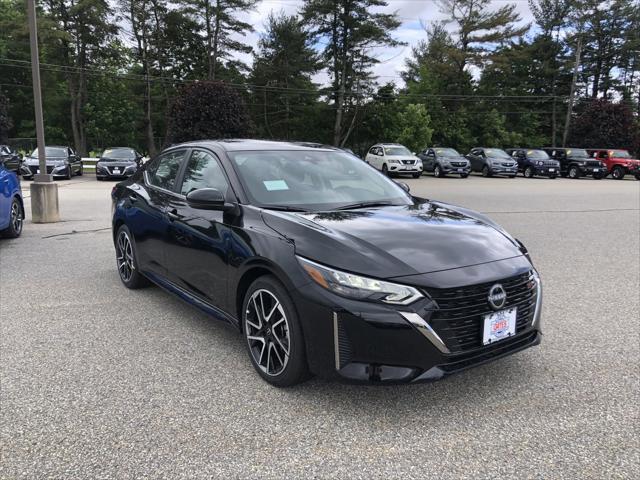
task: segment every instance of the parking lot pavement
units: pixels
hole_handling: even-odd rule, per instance
[[[113,184],[85,178],[59,183],[62,223],[38,226],[27,221],[21,239],[0,241],[0,426],[2,450],[0,478],[431,478],[640,478],[639,394],[640,181],[454,178],[406,180],[416,195],[443,200],[487,212],[527,245],[544,281],[544,338],[540,346],[432,384],[376,387],[335,384],[316,379],[296,388],[283,390],[270,387],[253,372],[240,335],[156,288],[128,292],[117,277],[109,227],[109,193]]]

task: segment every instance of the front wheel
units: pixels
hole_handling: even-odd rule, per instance
[[[301,383],[310,377],[307,365],[304,341],[300,324],[293,303],[282,284],[273,276],[268,275],[259,278],[253,282],[245,295],[242,310],[242,326],[250,359],[257,373],[267,382],[278,387],[287,387]]]
[[[623,180],[625,175],[625,172],[623,168],[619,166],[617,166],[613,168],[612,173],[612,177],[617,180]]]
[[[413,173],[412,176],[415,180],[416,179],[420,177],[422,173],[420,172],[418,173]]]
[[[22,204],[18,198],[14,197],[11,204],[10,213],[9,223],[8,227],[0,232],[1,236],[8,238],[15,238],[21,235],[23,225],[24,213],[23,209]]]
[[[460,177],[464,179],[465,178],[466,178],[470,175],[467,173],[462,173],[461,172]]]
[[[385,164],[383,164],[382,168],[382,172],[384,176],[390,177],[390,176],[387,165]]]
[[[551,179],[555,179],[558,177],[555,175],[550,175],[549,178]]]
[[[445,175],[440,165],[436,165],[434,169],[434,176],[440,178],[444,177]]]
[[[524,170],[523,176],[527,178],[533,178],[534,174],[533,168],[529,166]]]
[[[596,173],[593,174],[593,179],[598,180],[602,180],[600,179],[604,178],[604,174]]]
[[[67,180],[71,180],[73,176],[73,172],[72,167],[70,164],[68,167],[68,171]]]
[[[77,175],[79,176],[83,176],[83,166],[81,163],[80,168]]]
[[[580,172],[577,166],[573,165],[575,166],[571,166],[568,173],[569,178],[574,179],[578,179],[580,176]]]
[[[126,225],[122,225],[117,231],[115,244],[117,265],[119,275],[122,282],[128,289],[137,289],[148,285],[149,281],[139,271],[135,246],[131,233]]]
[[[488,166],[486,165],[485,165],[482,170],[482,176],[485,177],[491,177],[492,175],[490,170]]]
[[[636,174],[634,175],[636,180],[640,181],[640,174]]]

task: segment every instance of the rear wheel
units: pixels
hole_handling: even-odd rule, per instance
[[[294,306],[285,289],[275,277],[268,275],[259,278],[253,282],[245,295],[242,310],[242,326],[250,359],[257,373],[267,382],[278,387],[287,387],[303,382],[310,377],[307,365],[305,347],[302,332]]]
[[[490,170],[488,166],[486,165],[485,165],[482,170],[482,176],[485,177],[491,177],[492,175]]]
[[[8,227],[0,232],[1,235],[7,238],[14,238],[19,237],[22,231],[24,214],[22,204],[18,198],[14,197],[11,204],[10,213],[9,223]]]
[[[621,166],[617,166],[613,168],[612,173],[612,177],[617,180],[621,180],[624,179],[625,173],[624,169]]]
[[[126,225],[122,225],[117,231],[115,244],[117,265],[119,275],[122,282],[128,289],[137,289],[149,285],[150,281],[139,272],[137,261],[137,256],[135,250],[135,245],[131,233]]]
[[[574,165],[570,167],[568,174],[569,178],[573,179],[577,179],[580,178],[580,171],[578,167]]]
[[[523,175],[527,178],[531,178],[534,176],[534,172],[532,167],[530,166],[529,166],[525,168]]]

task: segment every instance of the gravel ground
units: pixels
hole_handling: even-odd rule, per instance
[[[26,223],[22,238],[0,241],[0,444],[0,478],[401,478],[640,478],[639,393],[640,182],[631,179],[622,181],[458,178],[407,180],[414,194],[444,200],[487,212],[528,246],[545,284],[543,345],[436,383],[393,387],[351,386],[314,379],[299,387],[283,390],[267,386],[253,371],[239,334],[156,288],[132,292],[122,287],[117,276],[109,228],[109,192],[112,185],[86,177],[59,183],[62,223],[46,225]]]

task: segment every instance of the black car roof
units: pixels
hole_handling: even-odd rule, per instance
[[[172,147],[183,146],[204,146],[208,145],[212,146],[216,146],[228,152],[238,151],[265,150],[311,150],[309,149],[332,151],[338,150],[336,147],[326,146],[312,142],[289,142],[249,139],[225,139],[223,140],[204,140],[180,143],[176,145],[172,145]]]

